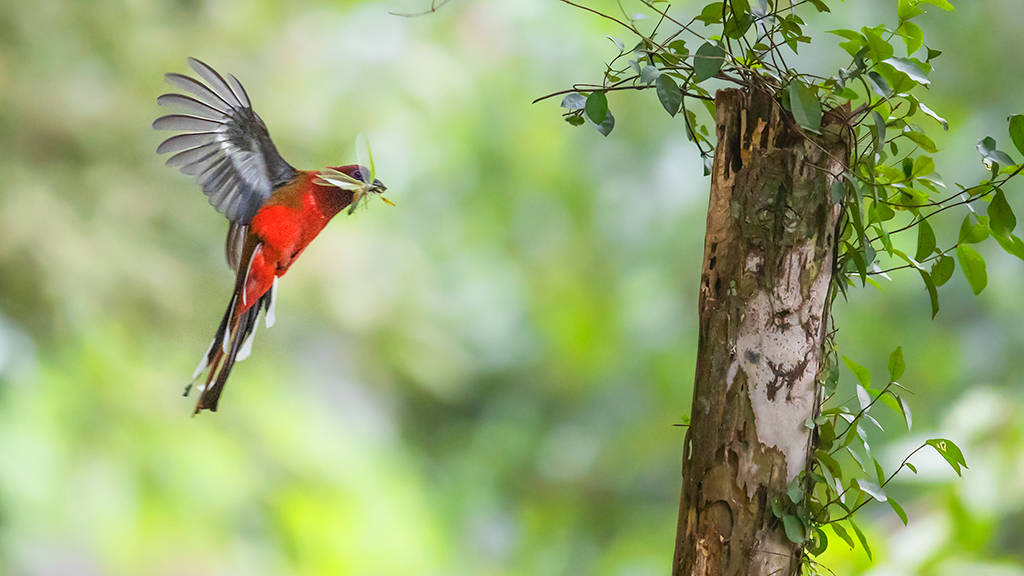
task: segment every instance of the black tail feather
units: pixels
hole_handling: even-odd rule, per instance
[[[234,313],[236,305],[236,297],[232,298],[205,359],[209,371],[205,384],[200,389],[200,394],[193,415],[203,410],[217,411],[218,401],[242,346],[255,330],[260,312],[269,309],[272,295],[269,290],[253,305],[236,317]],[[230,338],[227,350],[225,350],[225,341]],[[186,388],[186,395],[192,385]]]

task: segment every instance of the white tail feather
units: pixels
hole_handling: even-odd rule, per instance
[[[204,354],[199,364],[194,372],[192,376],[192,380],[195,381],[199,375],[203,373],[209,365],[208,361],[210,353],[213,349],[216,343],[216,338],[211,343],[207,350]]]
[[[268,329],[275,324],[276,320],[275,311],[279,277],[275,276],[271,289],[271,295],[270,304],[265,314],[265,322]]]
[[[258,326],[258,321],[253,323],[253,328],[252,330],[240,348],[235,358],[236,363],[244,360],[250,356],[254,339]]]

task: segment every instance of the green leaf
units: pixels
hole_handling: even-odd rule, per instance
[[[799,484],[800,483],[794,483],[787,491],[787,495],[793,504],[798,504],[802,502],[804,497],[804,493]]]
[[[888,502],[889,504],[905,526],[908,524],[908,518],[903,508],[893,499],[889,497]]]
[[[913,167],[910,176],[914,178],[930,174],[934,171],[934,162],[932,158],[925,155],[921,155],[916,158],[913,163]]]
[[[846,29],[830,30],[828,33],[834,34],[846,39],[846,42],[840,42],[839,46],[845,50],[851,57],[856,57],[863,48],[867,46],[867,40],[865,36],[853,30]]]
[[[883,27],[870,28],[864,27],[862,31],[866,38],[869,47],[871,58],[874,62],[879,63],[893,57],[894,51],[890,43],[882,38]]]
[[[649,84],[655,81],[659,77],[661,76],[661,71],[656,67],[652,65],[646,65],[640,72],[640,81],[645,84]]]
[[[819,13],[830,13],[831,11],[823,0],[809,0],[815,7]]]
[[[912,428],[912,422],[913,420],[911,410],[909,405],[903,397],[897,395],[897,399],[900,405],[901,411],[905,420],[909,432]]]
[[[842,525],[840,522],[830,523],[829,525],[838,536],[842,539],[850,546],[851,550],[855,548],[855,544],[853,539]]]
[[[717,74],[724,64],[725,52],[721,44],[714,44],[707,42],[699,48],[695,56],[693,66],[694,72],[693,79],[693,83],[699,83]]]
[[[872,399],[870,395],[864,386],[858,384],[856,387],[856,393],[861,410],[865,410],[871,405]]]
[[[992,137],[987,137],[978,141],[977,147],[983,158],[985,165],[990,168],[992,163],[994,162],[1004,166],[1011,166],[1017,164],[1004,152],[996,149],[997,142]]]
[[[601,125],[604,121],[608,113],[608,104],[606,94],[602,91],[594,91],[587,99],[585,103],[585,111],[586,115],[594,124]]]
[[[824,385],[827,394],[834,392],[837,386],[840,374],[838,365],[833,362],[830,362],[829,370],[825,380]]]
[[[804,129],[817,133],[820,129],[822,116],[821,104],[810,88],[800,81],[794,81],[789,85],[790,106],[795,120]]]
[[[830,475],[833,481],[828,484],[838,492],[839,485],[835,483],[835,477],[842,478],[842,470],[838,462],[826,452],[819,450],[816,455],[816,456],[821,463],[821,469],[827,480]]]
[[[827,548],[828,544],[827,536],[822,529],[818,528],[814,532],[811,545],[806,548],[808,553],[817,556],[823,554]]]
[[[888,367],[891,379],[890,381],[896,381],[901,377],[905,370],[905,363],[901,346],[898,346],[890,355],[889,363]]]
[[[625,53],[625,46],[622,40],[608,35],[605,36],[614,43],[620,54]]]
[[[571,110],[575,110],[584,109],[586,102],[586,97],[578,93],[570,93],[563,98],[561,105],[561,107]]]
[[[696,18],[702,21],[707,25],[721,22],[723,14],[723,2],[713,2],[703,7],[701,14]]]
[[[1024,154],[1024,115],[1013,115],[1009,117],[1009,133],[1012,141],[1017,150],[1022,154]]]
[[[596,125],[596,129],[604,136],[607,137],[613,129],[615,124],[615,118],[609,110],[606,114],[604,121]]]
[[[855,533],[858,539],[865,551],[869,559],[872,559],[872,555],[871,550],[865,537],[863,533],[858,526],[853,520],[849,520],[850,524],[854,530]]]
[[[990,233],[988,226],[979,220],[977,223],[971,224],[971,214],[968,214],[963,220],[959,235],[959,243],[964,244],[969,244],[980,243],[989,237]]]
[[[749,15],[750,11],[749,0],[730,0],[730,3],[734,17],[738,18],[742,18]]]
[[[862,366],[854,362],[844,355],[843,360],[845,364],[856,377],[863,387],[870,387],[870,372]]]
[[[787,538],[792,542],[796,544],[801,544],[806,540],[803,523],[801,522],[799,518],[793,515],[785,515],[783,518],[783,522]]]
[[[973,291],[977,295],[987,286],[987,277],[986,264],[982,256],[975,250],[969,246],[965,245],[957,246],[956,254],[962,270],[970,285]]]
[[[845,198],[846,192],[845,186],[838,180],[834,180],[830,186],[831,196],[833,203],[838,204]]]
[[[915,259],[919,262],[924,260],[934,253],[936,246],[936,238],[933,229],[927,220],[923,220],[918,223],[918,234],[917,249],[915,255]]]
[[[885,121],[882,117],[876,110],[872,110],[872,116],[875,128],[876,144],[877,149],[881,150],[882,147],[886,139],[886,125]]]
[[[738,16],[734,15],[726,19],[723,29],[724,34],[729,38],[736,39],[742,38],[749,29],[753,22],[750,14],[743,14]]]
[[[1024,260],[1024,242],[1018,237],[1012,234],[1007,237],[999,235],[994,236],[997,241],[1004,250],[1008,253],[1019,258],[1019,259]]]
[[[878,484],[862,479],[858,479],[857,483],[861,490],[872,497],[881,502],[885,502],[888,498],[883,489]]]
[[[958,476],[962,476],[961,467],[968,468],[962,452],[956,444],[947,439],[928,439],[925,444],[932,446],[951,466],[956,472]]]
[[[1009,237],[1016,225],[1016,220],[1012,210],[1007,202],[1001,189],[996,188],[995,193],[988,207],[987,212],[989,219],[989,227],[993,234],[998,236]]]
[[[914,473],[917,474],[917,470],[915,466],[908,462],[904,464],[904,465]]]
[[[868,84],[875,93],[887,99],[892,96],[893,92],[889,84],[878,72],[870,71],[864,77]]]
[[[897,13],[900,20],[909,20],[925,12],[918,6],[918,0],[899,0]]]
[[[682,93],[675,81],[667,74],[661,74],[656,81],[656,90],[658,98],[667,112],[673,117],[679,111],[682,101]]]
[[[930,80],[924,70],[913,59],[907,58],[897,58],[893,57],[883,61],[897,70],[906,74],[913,80],[922,85],[930,85]]]
[[[917,102],[919,107],[923,113],[939,122],[942,126],[945,131],[948,131],[949,127],[948,122],[944,118],[940,116],[923,103]]]
[[[922,3],[931,4],[936,6],[944,10],[949,11],[954,11],[954,8],[952,4],[946,0],[918,0]]]
[[[919,272],[929,294],[932,311],[932,319],[936,316],[940,308],[937,289],[937,285],[934,280],[932,275],[922,269],[918,269]]]
[[[907,127],[902,134],[904,136],[919,146],[927,152],[933,154],[939,152],[933,140],[924,133],[914,131]]]
[[[910,22],[903,22],[898,29],[898,33],[902,36],[906,45],[908,56],[914,53],[923,46],[923,31],[917,24]]]
[[[942,286],[951,278],[955,270],[955,262],[953,258],[947,255],[944,255],[939,257],[932,266],[931,273],[932,279],[936,286]]]
[[[877,482],[880,487],[884,485],[885,481],[885,474],[883,469],[881,465],[877,459],[873,459],[875,467]]]

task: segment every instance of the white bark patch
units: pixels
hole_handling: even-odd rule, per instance
[[[763,257],[757,254],[749,254],[746,261],[745,266],[745,272],[755,272],[759,270],[761,266],[763,261]]]
[[[828,269],[818,264],[817,274],[806,297],[801,287],[801,276],[805,268],[816,265],[815,245],[812,241],[796,248],[785,257],[782,268],[783,277],[777,278],[775,294],[760,293],[748,300],[737,340],[735,360],[729,371],[729,381],[738,369],[744,371],[755,419],[756,432],[761,443],[779,449],[786,459],[787,481],[791,481],[804,468],[810,431],[804,426],[805,420],[812,415],[820,354],[821,315],[828,286]]]

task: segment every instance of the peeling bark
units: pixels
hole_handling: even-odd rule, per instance
[[[699,302],[700,330],[691,422],[684,448],[683,478],[673,575],[790,575],[798,570],[800,548],[787,540],[782,524],[771,513],[771,503],[806,466],[814,440],[803,422],[814,415],[819,398],[823,350],[829,309],[828,290],[831,280],[840,208],[829,194],[833,176],[841,174],[849,151],[844,142],[805,135],[769,95],[759,90],[743,91],[722,89],[716,96],[718,144],[715,152]]]

